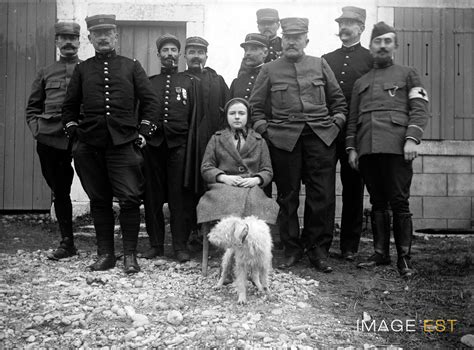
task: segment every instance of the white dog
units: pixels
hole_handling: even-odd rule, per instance
[[[247,302],[246,293],[246,285],[248,276],[253,281],[259,292],[268,292],[268,279],[272,264],[272,240],[269,227],[264,221],[259,219],[254,216],[250,216],[243,219],[238,217],[230,217],[222,219],[210,232],[208,236],[210,242],[215,245],[226,250],[222,259],[222,269],[220,278],[216,287],[222,287],[231,274],[231,268],[234,264],[235,285],[238,295],[238,304],[244,304]]]

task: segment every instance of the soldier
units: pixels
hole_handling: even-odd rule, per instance
[[[249,101],[254,110],[252,118],[253,128],[264,137],[269,145],[274,173],[274,180],[277,186],[278,196],[277,201],[280,205],[279,224],[281,238],[285,248],[285,260],[281,267],[289,267],[295,265],[301,258],[305,249],[311,262],[317,270],[330,273],[332,269],[326,261],[333,234],[335,202],[335,181],[336,153],[335,139],[345,123],[346,104],[344,97],[332,71],[324,59],[306,55],[304,51],[308,42],[308,18],[286,18],[281,20],[283,32],[282,44],[284,56],[263,66],[257,79]],[[306,198],[304,218],[304,228],[300,239],[298,214],[300,185],[303,178],[306,186]],[[266,111],[265,107],[269,101],[271,105],[271,112]]]
[[[170,34],[164,34],[157,39],[156,44],[161,66],[160,74],[150,77],[151,83],[161,102],[163,123],[163,131],[154,135],[147,143],[147,147],[144,148],[146,184],[145,199],[145,214],[147,230],[150,240],[151,247],[142,257],[149,258],[163,255],[164,233],[164,219],[162,209],[165,202],[169,203],[171,231],[174,251],[179,262],[189,261],[190,257],[187,247],[187,242],[191,228],[192,213],[194,209],[192,192],[184,188],[184,174],[186,146],[190,125],[196,114],[195,97],[195,82],[186,73],[178,73],[178,63],[181,45],[177,37]]]
[[[360,39],[365,28],[366,10],[361,8],[348,6],[342,8],[342,15],[335,20],[339,26],[339,37],[342,42],[342,47],[322,56],[328,63],[333,71],[346,99],[348,106],[350,105],[352,89],[356,80],[372,68],[373,60],[369,50],[361,46]],[[336,156],[340,163],[340,176],[343,188],[342,195],[342,207],[340,241],[341,256],[346,260],[353,261],[358,250],[362,230],[364,185],[360,173],[352,169],[348,162],[348,158],[345,148],[345,129],[337,137]]]
[[[240,46],[244,49],[243,68],[241,74],[235,79],[233,81],[230,88],[230,98],[240,97],[248,101],[255,82],[255,80],[263,65],[268,54],[268,40],[264,35],[256,33],[253,33],[246,35],[245,40]]]
[[[282,52],[282,39],[277,36],[277,32],[280,26],[280,23],[278,11],[276,9],[268,8],[264,8],[256,11],[258,29],[261,34],[266,36],[269,42],[268,45],[268,54],[265,60],[265,63],[273,61],[281,56]]]
[[[95,56],[77,65],[70,82],[62,110],[63,123],[68,136],[75,140],[72,151],[78,174],[82,185],[90,200],[90,206],[97,238],[98,260],[89,267],[94,271],[106,270],[114,267],[116,263],[114,248],[114,214],[112,206],[113,197],[118,198],[120,209],[119,219],[123,238],[124,262],[124,270],[127,274],[140,272],[140,268],[136,258],[136,250],[140,221],[140,199],[143,191],[144,179],[142,171],[143,159],[140,149],[158,128],[160,108],[158,99],[145,72],[138,61],[117,55],[115,50],[118,39],[116,28],[115,15],[97,15],[86,18],[90,41],[96,51]],[[140,120],[134,111],[138,99],[141,106]],[[79,114],[81,103],[84,107],[84,118],[79,121]]]
[[[66,94],[66,90],[76,64],[80,61],[77,54],[80,44],[79,40],[80,30],[79,24],[72,22],[62,22],[54,24],[56,45],[60,52],[60,57],[58,61],[46,67],[40,69],[34,81],[26,110],[26,120],[37,142],[36,146],[41,166],[42,173],[53,194],[54,209],[56,214],[62,239],[58,248],[47,257],[52,260],[58,260],[69,257],[77,253],[74,243],[72,215],[72,206],[70,194],[74,173],[71,163],[72,159],[69,141],[64,133],[61,118],[61,106]]]
[[[224,115],[224,107],[229,97],[229,89],[222,76],[218,75],[212,68],[206,67],[208,42],[204,39],[200,37],[190,37],[186,39],[185,52],[185,57],[188,69],[184,72],[197,81],[198,93],[198,102],[201,106],[201,110],[195,124],[192,124],[187,147],[187,154],[185,180],[186,187],[191,188],[198,194],[202,194],[204,190],[200,173],[200,167],[203,155],[210,137],[217,131],[223,129],[226,124],[226,118]],[[191,157],[194,152],[195,156]]]
[[[390,240],[390,225],[389,204],[393,214],[393,231],[398,257],[397,266],[401,276],[411,276],[414,272],[410,260],[412,232],[412,222],[409,204],[410,187],[413,173],[412,162],[417,156],[422,134],[429,118],[427,94],[415,69],[411,67],[401,66],[393,63],[392,56],[398,45],[395,29],[383,22],[379,22],[374,26],[371,36],[370,50],[374,59],[374,68],[355,82],[353,91],[351,109],[347,127],[346,145],[349,156],[349,162],[352,167],[360,170],[367,187],[372,205],[372,227],[375,253],[365,262],[357,266],[362,267],[390,264],[389,248]]]

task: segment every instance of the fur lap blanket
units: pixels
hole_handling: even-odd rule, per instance
[[[269,224],[275,224],[278,215],[279,207],[275,200],[267,197],[261,188],[257,186],[250,188],[235,187],[220,183],[208,184],[208,190],[201,198],[197,207],[197,215],[198,223],[208,222],[221,219],[225,217],[232,216],[245,217],[253,215]]]

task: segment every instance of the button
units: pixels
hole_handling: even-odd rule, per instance
[[[108,105],[105,106],[106,109],[110,109],[110,106]]]
[[[340,81],[340,84],[343,84],[344,82],[345,81]]]
[[[246,91],[250,91],[249,87],[248,89],[247,87]]]
[[[345,58],[350,58],[350,57],[346,55]]]
[[[168,113],[165,113],[164,116],[167,117],[168,117]]]
[[[110,116],[111,113],[110,112],[106,112],[106,115],[109,116]]]
[[[104,67],[104,71],[108,71],[108,67]]]
[[[251,79],[254,79],[254,76],[251,76]]]
[[[106,61],[105,60],[104,65],[108,65],[108,62]]]
[[[105,88],[108,89],[109,87],[109,85],[105,85]]]
[[[169,88],[171,86],[168,84],[164,87]]]
[[[165,119],[164,122],[167,123],[169,121]]]
[[[344,75],[346,73],[344,71],[340,73]]]
[[[106,91],[105,94],[106,95],[110,95],[110,92]]]
[[[108,71],[104,71],[104,74],[109,74],[109,72]]]
[[[165,96],[165,99],[169,99],[169,96]]]
[[[347,63],[344,63],[343,66],[347,66]]]
[[[169,79],[171,76],[169,75],[165,76]]]
[[[252,85],[252,82],[249,82],[248,85]]]
[[[167,101],[165,101],[164,104],[167,105],[170,103]]]
[[[274,47],[270,46],[269,49],[272,50],[273,48]]]
[[[108,98],[106,98],[105,101],[110,101],[110,99]]]
[[[248,99],[249,96],[245,95],[247,96],[244,96],[245,99]]]
[[[167,111],[169,110],[168,107],[165,107],[164,110]]]
[[[170,93],[169,90],[166,90],[165,93],[168,94]]]
[[[108,79],[106,76],[105,81],[109,81],[109,77]]]
[[[238,168],[239,172],[243,173],[244,171],[245,173],[245,167],[243,166],[239,166]]]

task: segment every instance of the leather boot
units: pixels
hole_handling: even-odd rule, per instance
[[[390,254],[389,250],[390,240],[390,216],[388,211],[376,211],[371,213],[371,222],[375,254],[370,257],[367,262],[365,262],[358,264],[358,267],[364,268],[367,267],[371,267],[381,265],[386,265],[390,264]]]
[[[411,250],[412,234],[413,228],[411,214],[404,214],[394,213],[393,220],[393,227],[395,243],[397,251],[398,256],[397,267],[401,276],[404,277],[408,277],[412,276],[415,272],[411,264],[410,259],[411,259],[410,254]]]
[[[137,257],[136,253],[133,253],[128,255],[124,255],[124,271],[126,274],[130,274],[137,273],[141,270],[139,266],[137,261]]]
[[[115,267],[116,261],[114,254],[100,254],[102,255],[98,255],[98,259],[91,265],[88,267],[93,271],[103,271],[111,269]]]
[[[57,249],[47,256],[48,259],[53,260],[59,260],[67,258],[73,256],[77,254],[77,250],[74,245],[74,241],[73,236],[69,236],[71,237],[63,237],[62,241],[61,241],[59,246]]]

